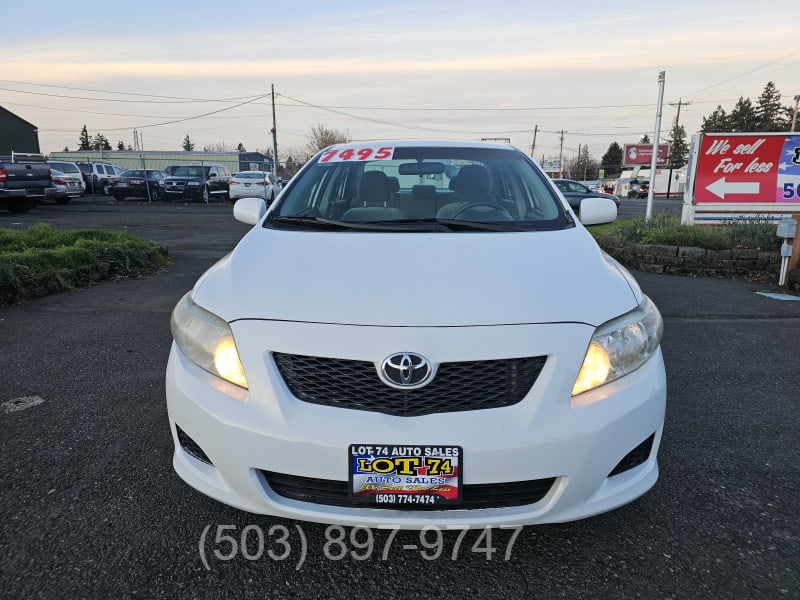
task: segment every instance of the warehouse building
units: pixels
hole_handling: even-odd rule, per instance
[[[10,155],[14,152],[19,153],[40,153],[40,149],[38,135],[38,128],[34,125],[25,120],[4,108],[0,105],[0,155]]]
[[[54,152],[49,155],[50,160],[59,160],[79,163],[94,162],[102,162],[114,164],[124,169],[150,169],[161,170],[168,166],[194,164],[219,164],[225,166],[231,173],[248,170],[272,171],[272,159],[259,152],[244,152],[164,151],[110,150],[82,150]]]

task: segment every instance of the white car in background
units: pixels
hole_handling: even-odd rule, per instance
[[[235,218],[253,226],[232,252],[211,267],[178,303],[170,319],[174,339],[166,371],[166,394],[176,471],[190,486],[220,501],[250,512],[342,525],[403,528],[512,526],[570,521],[598,514],[631,502],[655,485],[666,404],[666,378],[660,344],[663,326],[660,313],[626,269],[602,251],[584,225],[614,221],[618,210],[610,198],[585,197],[574,213],[547,175],[524,153],[507,145],[473,142],[381,141],[330,146],[308,162],[268,210],[264,199],[242,198],[234,207]]]
[[[257,171],[243,171],[231,175],[229,194],[231,202],[247,197],[255,197],[265,199],[269,205],[272,203],[282,189],[281,183],[271,172]]]

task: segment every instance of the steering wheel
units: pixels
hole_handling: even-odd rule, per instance
[[[514,219],[506,209],[499,205],[487,202],[469,202],[459,208],[453,213],[452,218],[456,219],[464,213],[475,208],[487,208],[487,211],[478,211],[483,213],[496,212],[502,215],[503,219]]]

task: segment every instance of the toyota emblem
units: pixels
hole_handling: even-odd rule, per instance
[[[384,360],[381,366],[381,372],[386,382],[395,387],[410,388],[420,387],[429,381],[433,370],[428,360],[422,356],[414,353],[406,352],[392,354]]]

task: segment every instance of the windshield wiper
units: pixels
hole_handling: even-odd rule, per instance
[[[312,228],[326,229],[363,230],[385,230],[383,224],[355,222],[345,222],[310,216],[276,216],[271,218],[269,222],[276,222],[302,226]]]
[[[448,231],[467,231],[471,230],[504,232],[505,231],[524,231],[524,229],[518,228],[511,222],[487,222],[465,221],[454,219],[428,218],[422,218],[420,219],[405,219],[390,221],[386,223],[432,225],[441,226]]]

